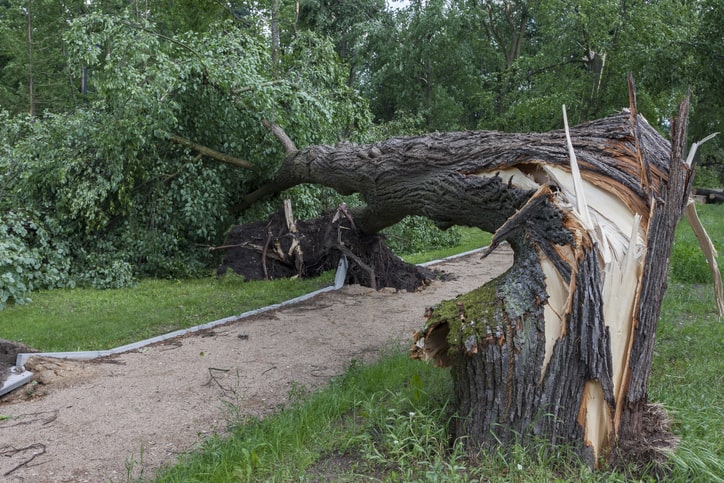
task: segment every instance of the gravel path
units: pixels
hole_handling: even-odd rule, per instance
[[[407,293],[385,290],[378,292],[357,286],[348,286],[338,291],[321,294],[311,300],[251,318],[235,321],[205,332],[177,338],[130,353],[94,361],[79,362],[31,358],[27,367],[35,373],[36,381],[0,399],[0,482],[74,482],[127,481],[128,476],[149,475],[162,464],[173,464],[177,456],[192,449],[209,434],[224,432],[228,418],[226,400],[238,405],[241,414],[260,415],[271,413],[284,403],[293,384],[316,388],[345,371],[352,359],[374,361],[382,349],[393,344],[411,341],[411,333],[422,325],[424,308],[469,291],[501,273],[512,263],[512,251],[502,247],[482,261],[477,254],[441,263],[434,267],[454,275],[454,281],[434,282],[423,291]]]

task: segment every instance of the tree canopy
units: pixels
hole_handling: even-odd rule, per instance
[[[23,303],[32,289],[83,284],[107,287],[129,284],[137,276],[184,276],[199,273],[217,262],[206,248],[221,242],[230,225],[262,218],[279,206],[273,197],[248,205],[246,196],[272,181],[286,154],[269,127],[281,126],[298,148],[323,143],[370,142],[394,135],[440,130],[487,129],[522,132],[561,128],[560,104],[567,104],[571,124],[606,116],[627,105],[626,73],[637,78],[639,111],[663,132],[678,100],[689,87],[693,88],[691,137],[698,139],[720,129],[724,9],[717,0],[637,2],[606,1],[438,0],[384,3],[380,0],[330,2],[319,0],[164,1],[0,0],[0,308],[10,302]],[[338,195],[321,187],[301,184],[284,194],[293,198],[298,218],[310,216],[337,203]],[[700,149],[704,165],[716,172],[723,164],[721,137]]]

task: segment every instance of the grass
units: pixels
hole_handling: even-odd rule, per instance
[[[406,254],[401,257],[409,263],[416,264],[423,263],[428,261],[441,259],[450,256],[479,248],[488,245],[492,237],[489,233],[484,232],[476,228],[462,227],[458,227],[461,234],[460,242],[456,246],[423,252]]]
[[[715,312],[715,303],[711,285],[685,284],[674,282],[670,286],[663,304],[661,320],[658,327],[649,391],[650,400],[661,402],[673,420],[673,431],[683,439],[674,457],[674,472],[672,476],[676,481],[724,481],[724,384],[724,359],[721,354],[724,343],[724,323]]]
[[[112,348],[172,331],[190,327],[283,301],[310,292],[332,283],[333,271],[317,279],[303,280],[284,279],[267,282],[259,281],[247,282],[235,275],[185,280],[142,280],[136,287],[107,290],[83,289],[40,291],[33,294],[33,300],[31,304],[10,306],[0,312],[0,332],[3,338],[20,342],[43,351],[99,350]]]
[[[672,251],[670,270],[672,279],[678,282],[706,284],[711,282],[711,274],[707,263],[700,249],[693,231],[686,221],[680,224]],[[705,205],[696,207],[703,225],[707,230],[715,246],[724,251],[724,211],[721,206],[713,205]],[[723,269],[721,261],[719,261],[720,268]]]

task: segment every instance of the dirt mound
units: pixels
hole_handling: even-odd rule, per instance
[[[17,354],[22,353],[37,352],[37,351],[21,343],[11,341],[3,339],[0,339],[0,387],[9,374],[9,369],[15,365]]]
[[[47,395],[49,391],[65,388],[92,378],[96,373],[99,364],[113,359],[105,358],[89,361],[85,361],[39,357],[31,357],[25,363],[25,369],[33,372],[32,382],[15,391],[3,397],[2,402],[6,403],[15,402],[30,401]]]

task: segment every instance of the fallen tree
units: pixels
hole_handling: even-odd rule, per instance
[[[696,188],[696,195],[701,196],[705,203],[724,203],[724,190],[722,189]]]
[[[663,138],[637,111],[632,81],[630,109],[600,120],[546,133],[454,132],[395,138],[373,145],[312,146],[298,151],[277,125],[273,130],[289,153],[272,183],[247,196],[248,203],[304,182],[329,186],[343,194],[360,193],[366,205],[349,210],[350,228],[370,236],[410,215],[424,215],[443,228],[455,225],[475,226],[495,234],[490,250],[507,240],[515,251],[515,263],[507,273],[475,291],[427,311],[427,325],[416,335],[411,357],[452,367],[457,415],[452,432],[473,451],[518,443],[540,442],[571,446],[593,466],[617,456],[652,458],[676,443],[666,425],[665,412],[648,401],[647,384],[651,367],[655,330],[666,286],[669,257],[676,225],[689,198],[693,169],[691,159],[684,159],[688,100],[682,102],[678,116],[672,123],[670,142]]]

